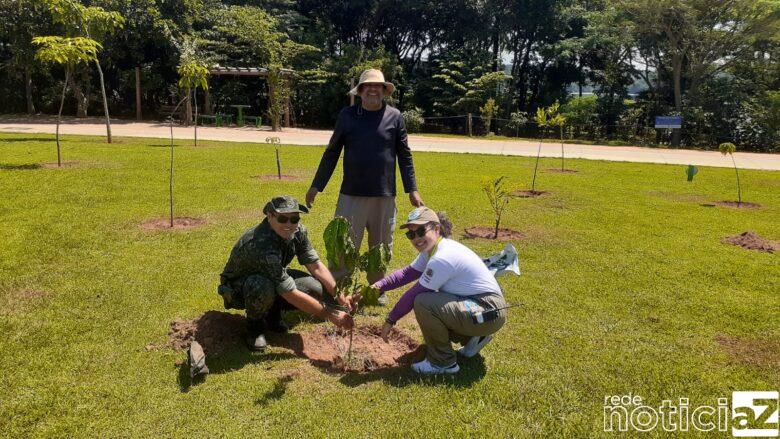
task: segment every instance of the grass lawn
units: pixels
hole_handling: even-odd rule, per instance
[[[690,405],[715,405],[718,397],[731,397],[731,390],[777,390],[780,386],[780,263],[777,254],[749,251],[720,241],[749,229],[767,238],[780,240],[780,172],[741,171],[744,199],[764,206],[756,210],[700,206],[705,202],[736,199],[733,169],[701,167],[694,183],[685,182],[685,167],[569,159],[566,165],[577,174],[547,173],[560,162],[543,158],[536,188],[552,192],[546,197],[512,200],[502,225],[525,233],[517,243],[522,275],[500,279],[509,302],[523,302],[481,357],[463,361],[457,377],[418,378],[404,368],[376,374],[329,375],[279,346],[262,355],[238,348],[209,363],[213,373],[203,382],[188,387],[176,362],[185,358],[184,352],[144,347],[166,342],[170,321],[223,309],[215,287],[231,247],[243,231],[259,221],[262,206],[273,194],[288,193],[302,199],[323,151],[321,147],[281,146],[283,173],[304,177],[298,182],[261,181],[250,176],[276,173],[274,150],[266,145],[204,142],[196,149],[183,140],[176,143],[175,215],[206,218],[206,226],[187,231],[143,231],[139,223],[168,215],[168,140],[120,138],[110,146],[101,138],[65,136],[62,158],[77,165],[61,169],[38,168],[38,164],[56,162],[56,148],[50,135],[0,134],[0,357],[0,437],[60,436],[145,437],[285,436],[436,437],[466,436],[571,437],[602,436],[604,395],[640,394],[648,405],[659,407],[663,399],[690,398]],[[428,207],[449,212],[458,240],[465,226],[492,224],[492,215],[479,186],[483,178],[506,175],[517,189],[529,187],[534,164],[533,158],[417,152],[415,158],[419,187]],[[341,176],[340,166],[305,222],[322,257],[322,230],[333,215]],[[393,269],[412,261],[415,252],[397,229]],[[499,250],[504,244],[481,240],[461,240],[482,256]],[[376,308],[358,322],[381,321],[386,311]],[[399,220],[411,209],[406,196],[398,196]],[[316,322],[305,320],[293,330],[308,332]]]

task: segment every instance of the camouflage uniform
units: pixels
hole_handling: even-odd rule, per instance
[[[286,302],[280,295],[295,289],[302,291],[319,300],[323,298],[323,288],[320,282],[305,272],[286,268],[295,256],[301,265],[305,265],[317,262],[319,258],[308,237],[306,229],[301,223],[291,239],[286,241],[271,229],[268,219],[264,219],[260,224],[246,231],[234,246],[229,259],[221,275],[221,284],[218,291],[223,298],[225,309],[246,309],[247,318],[251,321],[261,320],[276,306],[278,311],[285,307]]]

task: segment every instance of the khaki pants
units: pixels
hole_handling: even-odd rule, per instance
[[[368,249],[383,242],[392,250],[396,211],[395,198],[390,196],[380,197],[367,197],[339,194],[335,215],[345,217],[351,223],[351,237],[356,248],[359,252],[364,232],[368,230]],[[385,273],[367,273],[367,279],[369,283],[373,283],[383,278]],[[337,278],[343,277],[344,273],[337,272],[333,274]]]
[[[451,345],[453,341],[465,345],[473,336],[486,336],[495,333],[502,327],[506,320],[506,309],[499,311],[498,317],[494,320],[481,323],[476,323],[472,320],[472,316],[463,303],[466,300],[472,300],[486,310],[507,307],[504,297],[496,293],[490,293],[473,296],[462,296],[440,292],[420,293],[416,298],[414,304],[415,315],[422,332],[427,350],[427,359],[435,366],[446,367],[456,363],[456,353]]]

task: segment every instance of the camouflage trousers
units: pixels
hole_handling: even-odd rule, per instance
[[[234,280],[230,284],[232,291],[228,292],[220,287],[220,294],[223,298],[226,309],[245,309],[248,320],[259,320],[265,317],[273,308],[282,309],[294,309],[289,303],[276,292],[276,284],[264,276],[258,275],[251,275],[241,279]],[[309,274],[300,270],[288,269],[288,274],[293,278],[297,289],[309,295],[318,300],[323,300],[323,288],[321,283]]]

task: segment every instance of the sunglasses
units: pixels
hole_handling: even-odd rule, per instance
[[[416,237],[422,237],[427,233],[428,229],[428,227],[422,227],[415,230],[410,230],[405,233],[406,237],[411,240],[415,238]]]
[[[292,216],[276,215],[276,220],[281,224],[285,224],[289,221],[293,224],[297,224],[300,220],[300,216]]]

